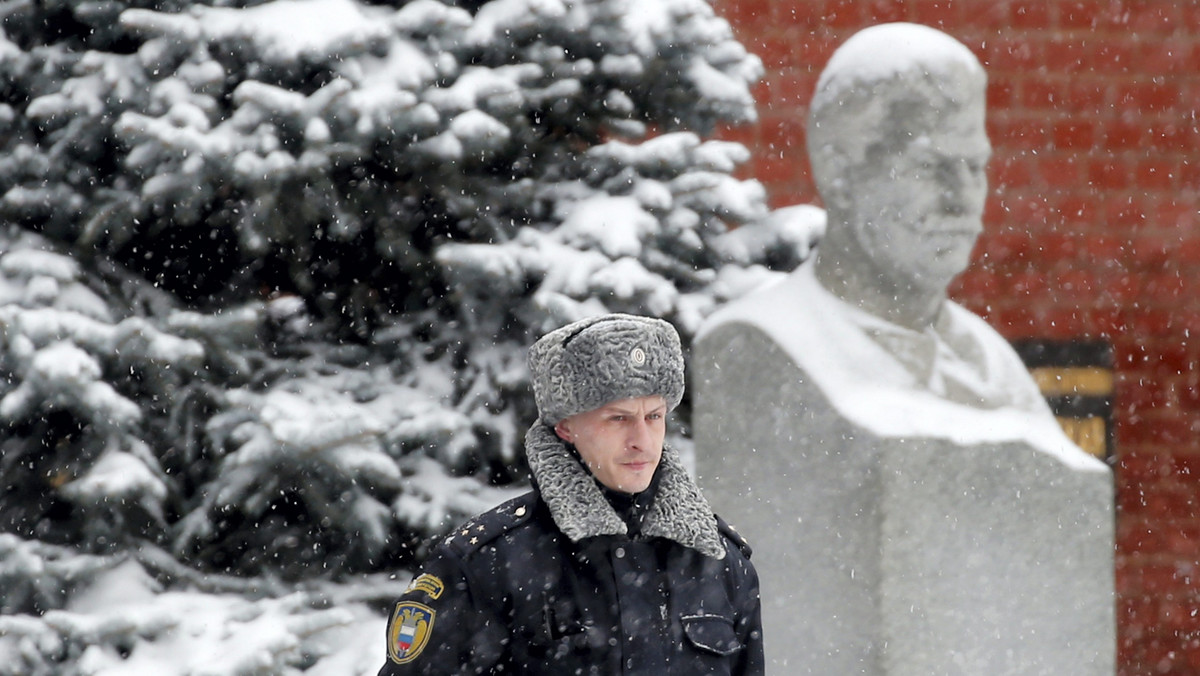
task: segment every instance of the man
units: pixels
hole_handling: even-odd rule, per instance
[[[826,210],[826,233],[811,258],[782,280],[720,309],[701,328],[694,349],[694,429],[699,480],[718,509],[732,514],[764,552],[755,560],[764,584],[776,591],[763,601],[769,661],[780,670],[798,674],[1101,673],[1112,657],[1095,648],[1111,638],[1111,477],[1104,465],[1067,439],[1019,357],[1003,337],[981,319],[947,298],[947,285],[965,268],[982,224],[990,146],[985,129],[986,73],[971,51],[952,37],[929,27],[900,23],[867,27],[838,48],[821,74],[810,108],[807,136],[813,175]]]
[[[387,629],[388,660],[379,675],[424,674],[759,674],[764,673],[757,578],[747,544],[711,511],[674,450],[664,446],[666,416],[683,399],[684,369],[679,336],[670,324],[662,320],[615,314],[580,321],[546,334],[530,348],[529,364],[539,417],[526,434],[526,449],[534,490],[464,524],[441,543],[394,607]]]

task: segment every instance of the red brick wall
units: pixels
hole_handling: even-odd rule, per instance
[[[763,59],[767,74],[757,90],[761,121],[755,127],[724,132],[749,146],[755,158],[747,172],[766,184],[773,206],[818,202],[804,152],[804,119],[818,74],[834,48],[857,29],[885,21],[910,21],[934,26],[953,35],[975,51],[989,73],[989,130],[995,153],[989,171],[992,191],[973,264],[951,290],[954,297],[982,316],[1009,339],[1079,339],[1108,341],[1113,347],[1115,379],[1113,410],[1117,519],[1116,561],[1119,675],[1128,676],[1200,674],[1200,443],[1200,370],[1200,152],[1200,2],[1182,0],[715,0],[717,11],[731,22],[740,40]]]

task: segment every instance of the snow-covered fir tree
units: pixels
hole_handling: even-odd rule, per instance
[[[762,69],[704,0],[491,0],[487,2],[304,0],[225,2],[51,0],[6,3],[0,15],[0,512],[0,674],[231,673],[373,673],[381,658],[381,606],[396,594],[427,539],[522,487],[521,437],[534,415],[523,357],[528,343],[550,328],[604,310],[652,314],[675,322],[686,340],[712,308],[800,261],[821,229],[821,213],[805,206],[768,214],[760,184],[734,176],[749,156],[741,145],[708,139],[715,126],[754,120],[750,88]]]

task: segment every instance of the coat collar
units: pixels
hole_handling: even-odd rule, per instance
[[[527,432],[525,443],[528,461],[534,481],[558,528],[574,542],[590,537],[627,534],[627,526],[604,497],[596,481],[549,426],[538,420]],[[666,538],[714,558],[724,558],[725,551],[712,510],[687,472],[675,450],[665,446],[662,454],[658,492],[642,523],[642,532],[645,536]]]

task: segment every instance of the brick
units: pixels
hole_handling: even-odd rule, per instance
[[[1108,278],[1103,290],[1096,302],[1121,307],[1126,306],[1137,301],[1139,297],[1143,295],[1143,282],[1141,276],[1122,272]]]
[[[910,21],[935,27],[952,34],[957,33],[956,29],[962,25],[962,19],[964,15],[964,7],[966,3],[961,0],[909,0],[907,4],[910,14]]]
[[[1194,38],[1171,38],[1163,40],[1151,40],[1129,48],[1129,59],[1134,72],[1157,74],[1190,73],[1196,58],[1200,55],[1200,47],[1196,43]]]
[[[1103,156],[1101,157],[1093,157],[1087,160],[1086,179],[1089,187],[1105,191],[1126,189],[1133,185],[1133,170],[1129,163],[1111,156]]]
[[[1177,270],[1173,271],[1168,270],[1158,274],[1145,274],[1144,292],[1147,297],[1154,299],[1155,304],[1173,304],[1179,301],[1187,291],[1189,284],[1179,274]]]
[[[1152,672],[1148,670],[1142,670],[1131,672],[1122,671],[1122,666],[1135,662],[1137,657],[1134,653],[1140,653],[1140,645],[1146,638],[1146,628],[1157,615],[1157,608],[1152,599],[1135,599],[1117,598],[1117,643],[1118,667],[1117,676],[1131,676],[1135,674],[1142,676]]]
[[[1125,518],[1118,521],[1117,527],[1116,542],[1118,550],[1126,554],[1164,551],[1166,544],[1166,538],[1160,526],[1142,519],[1134,518]]]
[[[1182,262],[1181,248],[1189,237],[1196,231],[1199,204],[1195,201],[1200,195],[1193,191],[1179,189],[1171,185],[1178,182],[1179,164],[1171,162],[1161,165],[1153,174],[1143,166],[1137,190],[1142,191],[1143,199],[1147,206],[1147,221],[1154,233],[1165,238],[1172,248],[1173,257]],[[1154,186],[1149,179],[1155,177],[1169,185],[1163,186]]]
[[[774,115],[763,119],[761,137],[763,152],[797,164],[803,164],[806,160],[806,127],[805,120],[785,116]]]
[[[981,61],[988,70],[990,74],[994,68],[998,73],[1013,72],[1024,74],[1036,71],[1045,64],[1042,51],[1028,40],[1002,35],[988,41],[978,54]]]
[[[1190,158],[1182,158],[1180,168],[1181,184],[1191,190],[1195,190],[1200,187],[1200,163],[1194,159]]]
[[[1114,471],[1116,475],[1118,487],[1123,486],[1136,486],[1162,480],[1170,475],[1172,471],[1171,463],[1172,457],[1158,451],[1145,451],[1145,453],[1134,453],[1134,451],[1128,451],[1117,457],[1117,465]],[[1125,388],[1132,389],[1144,390],[1152,388]]]
[[[1035,184],[1034,173],[1036,162],[1028,157],[1021,157],[1005,156],[1000,158],[993,159],[989,164],[988,171],[990,181],[994,186],[1015,187],[1031,186]]]
[[[1062,99],[1067,109],[1077,113],[1081,111],[1093,111],[1097,113],[1106,107],[1111,78],[1106,78],[1087,76],[1071,78],[1064,83],[1062,88],[1064,93]]]
[[[760,32],[762,28],[769,24],[773,11],[773,7],[776,3],[771,0],[715,0],[714,5],[715,12],[733,25],[746,30],[747,36]]]
[[[759,56],[768,72],[775,72],[796,69],[802,69],[808,66],[804,59],[806,51],[802,49],[797,49],[797,45],[803,45],[808,33],[795,27],[790,27],[783,30],[775,31],[761,35],[755,44],[747,47]],[[823,59],[820,63],[825,64]]]
[[[1001,308],[989,314],[988,322],[998,331],[1007,338],[1039,335],[1035,330],[1039,324],[1038,318],[1031,308],[1025,307],[1009,307]]]
[[[1186,522],[1171,522],[1163,528],[1166,539],[1166,546],[1163,551],[1194,559],[1200,555],[1200,523],[1184,521]]]
[[[1169,466],[1174,476],[1180,479],[1181,483],[1194,487],[1200,484],[1200,451],[1173,455],[1170,459]],[[1196,510],[1192,516],[1200,516],[1200,510]],[[1200,500],[1200,494],[1196,494],[1195,498]]]
[[[740,143],[753,151],[758,145],[761,131],[761,125],[718,125],[714,130],[713,135],[716,139]]]
[[[1168,35],[1175,32],[1176,28],[1181,25],[1182,13],[1178,5],[1188,3],[1160,2],[1138,2],[1135,9],[1127,13],[1128,19],[1124,27],[1131,33],[1145,39],[1149,39],[1156,35]]]
[[[1187,487],[1176,485],[1158,485],[1149,490],[1141,490],[1134,494],[1122,494],[1122,518],[1138,517],[1158,522],[1173,519],[1191,519],[1200,507],[1200,502],[1197,498],[1195,487]]]
[[[777,20],[783,20],[785,25],[803,32],[815,31],[822,27],[820,7],[819,3],[802,0],[770,0],[771,17]],[[732,0],[723,0],[727,2]]]
[[[1094,123],[1090,120],[1077,118],[1057,121],[1053,126],[1052,135],[1054,146],[1059,149],[1076,150],[1085,150],[1093,147],[1096,137],[1096,131]]]
[[[1044,47],[1045,61],[1055,72],[1064,73],[1077,73],[1087,71],[1092,65],[1093,51],[1090,46],[1083,38],[1064,35],[1057,35],[1046,41]]]
[[[823,8],[820,15],[823,25],[835,31],[854,31],[866,26],[869,20],[862,2],[855,0],[822,0]],[[814,5],[819,3],[813,1]]]
[[[787,50],[787,61],[792,65],[768,73],[768,77],[779,77],[796,76],[804,72],[812,77],[814,87],[816,79],[834,51],[841,42],[841,38],[824,31],[807,31],[795,27],[780,31],[787,43],[780,48]],[[809,87],[806,99],[811,97],[813,88]],[[785,18],[780,20],[787,24],[789,20]]]
[[[1179,596],[1195,596],[1195,587],[1200,581],[1197,577],[1197,566],[1192,563],[1177,564],[1173,563],[1147,563],[1138,568],[1136,574],[1131,576],[1136,579],[1136,583],[1130,585],[1129,592],[1133,594],[1146,594],[1159,596],[1170,593],[1188,592]]]
[[[1039,150],[1047,148],[1049,144],[1049,130],[1044,116],[1029,114],[1023,115],[1015,114],[993,116],[991,126],[995,131],[992,137],[993,144],[998,144],[1008,147],[1010,151],[1029,150]]]
[[[994,110],[1014,106],[1016,87],[1015,83],[1010,79],[989,78],[986,99],[987,110]]]
[[[795,182],[797,175],[796,163],[790,159],[781,156],[775,152],[760,152],[755,154],[753,162],[753,175],[766,186],[769,192],[773,191],[777,186],[782,185],[786,190]]]
[[[1035,249],[1038,253],[1037,264],[1041,266],[1048,266],[1061,261],[1074,261],[1083,247],[1082,239],[1077,233],[1065,233],[1055,232],[1039,234],[1035,241]]]
[[[1135,119],[1116,119],[1108,121],[1102,132],[1102,138],[1104,145],[1110,149],[1136,149],[1141,150],[1148,133],[1148,125],[1145,120]]]
[[[1118,225],[1126,229],[1135,230],[1145,224],[1149,207],[1142,200],[1131,195],[1118,196],[1103,200],[1106,222]],[[1131,248],[1131,252],[1140,255],[1149,251],[1136,243]],[[1159,266],[1166,261],[1159,255],[1150,264]]]
[[[871,24],[901,21],[906,18],[906,0],[869,0],[861,3],[864,7],[864,12],[867,22]]]
[[[1091,49],[1086,62],[1088,69],[1091,73],[1107,76],[1114,75],[1123,75],[1131,72],[1138,72],[1140,60],[1137,55],[1137,49],[1127,42],[1102,42]]]
[[[1138,163],[1136,171],[1136,184],[1140,190],[1168,190],[1172,188],[1175,181],[1174,162],[1155,159],[1143,159]]]
[[[1191,27],[1200,26],[1200,6],[1196,3],[1182,3],[1179,8],[1181,25]]]
[[[812,97],[818,77],[818,71],[805,68],[769,74],[765,83],[765,94],[755,98],[768,108],[778,110],[782,114],[795,119],[805,119],[808,113],[807,106]]]
[[[768,189],[768,204],[770,209],[776,209],[791,205],[804,204],[810,204],[819,205],[819,201],[815,195],[815,191],[801,179],[793,183],[775,185],[775,190]]]
[[[1053,25],[1059,29],[1092,29],[1096,27],[1098,18],[1111,3],[1106,0],[1073,0],[1056,3],[1050,2],[1046,5],[1057,5],[1057,15]]]
[[[1042,0],[1015,0],[1009,3],[1009,18],[1013,28],[1020,30],[1025,29],[1043,29],[1051,25],[1051,11],[1053,3]]]
[[[1157,149],[1165,152],[1186,153],[1190,154],[1200,141],[1200,132],[1194,122],[1172,119],[1149,121],[1146,126],[1146,142],[1142,145],[1145,150]]]
[[[1034,240],[1027,231],[1013,228],[987,228],[977,243],[977,250],[986,253],[991,260],[998,264],[1010,263],[1017,264],[1023,264],[1025,260],[1029,259],[1034,245]]]
[[[1119,108],[1126,109],[1140,113],[1168,111],[1180,102],[1180,92],[1177,86],[1169,82],[1139,82],[1122,84],[1117,88],[1115,105]]]
[[[1038,172],[1045,187],[1052,189],[1072,190],[1079,187],[1083,182],[1081,169],[1078,158],[1073,155],[1049,155],[1042,158],[1038,166]],[[1051,191],[1047,191],[1048,196]]]
[[[993,0],[992,2],[978,3],[971,3],[962,19],[962,24],[979,29],[988,29],[994,32],[998,32],[1008,29],[1012,24],[1010,17],[1011,12],[1010,0]]]
[[[1052,80],[1041,77],[1029,77],[1022,80],[1018,101],[1023,108],[1030,108],[1036,110],[1055,110],[1061,105],[1064,86],[1062,80]]]

